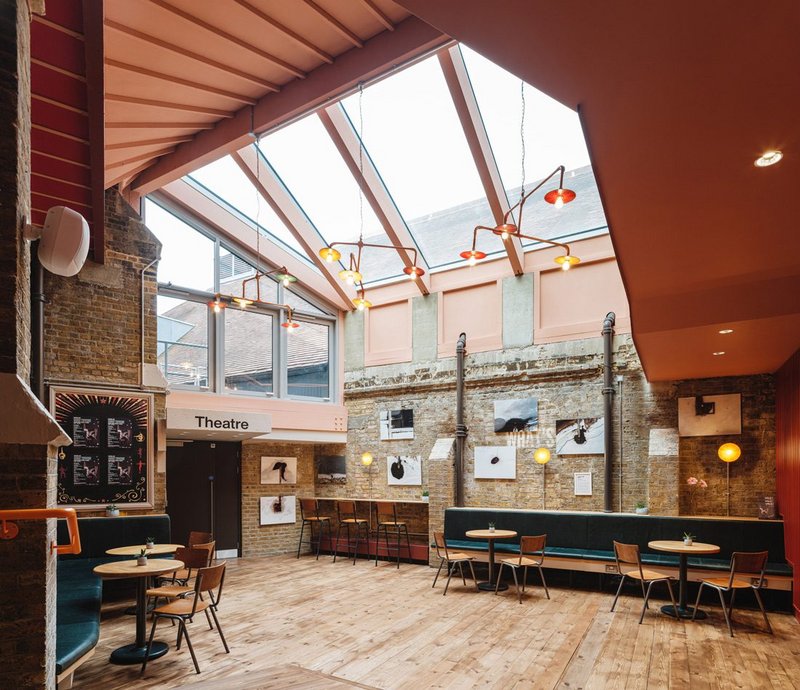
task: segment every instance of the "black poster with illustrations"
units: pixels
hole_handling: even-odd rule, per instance
[[[73,445],[60,447],[58,453],[58,504],[93,510],[114,503],[121,507],[152,507],[151,489],[152,485],[152,394],[53,387],[50,395],[52,411],[57,421],[73,440]]]

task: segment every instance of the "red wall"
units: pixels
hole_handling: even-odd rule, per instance
[[[800,621],[800,349],[782,367],[777,373],[776,408],[776,479],[779,507],[784,519],[785,529],[785,544],[787,559],[794,567],[794,586],[793,599],[795,615]]]

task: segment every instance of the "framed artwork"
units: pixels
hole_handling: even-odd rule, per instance
[[[346,484],[346,459],[344,455],[328,455],[326,456],[320,456],[316,458],[317,469],[316,484]]]
[[[494,433],[506,433],[524,431],[535,431],[538,427],[538,400],[533,398],[501,400],[494,401]]]
[[[260,497],[260,525],[287,524],[291,524],[296,522],[296,509],[294,496],[273,496],[269,497]]]
[[[576,419],[556,420],[556,455],[580,455],[603,454],[605,438],[604,417],[585,417]]]
[[[728,394],[724,395],[709,395],[678,398],[678,421],[679,435],[683,437],[729,435],[736,435],[741,434],[741,394]]]
[[[592,496],[592,472],[574,472],[574,496]]]
[[[260,470],[260,484],[296,484],[297,480],[297,459],[293,457],[282,457],[262,456]]]
[[[59,447],[57,475],[57,504],[95,511],[113,503],[126,508],[153,508],[153,394],[126,391],[53,386],[50,391],[50,408],[55,418],[73,441],[72,445]]]
[[[512,446],[488,446],[474,448],[474,474],[476,479],[516,479],[516,448]]]
[[[414,438],[414,420],[413,409],[400,409],[380,412],[380,440],[406,440]]]
[[[393,486],[421,486],[422,482],[422,469],[420,456],[389,456],[387,460],[387,477],[388,485]]]

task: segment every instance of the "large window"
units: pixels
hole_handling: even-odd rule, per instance
[[[208,308],[205,302],[198,302],[167,297],[159,295],[157,299],[157,363],[169,384],[202,388],[207,388],[209,384]]]
[[[273,316],[254,311],[232,308],[225,310],[224,365],[224,384],[226,392],[243,391],[269,394],[273,393]]]
[[[287,378],[289,395],[317,398],[330,398],[330,377],[329,326],[315,323],[303,322],[301,326],[287,337]]]

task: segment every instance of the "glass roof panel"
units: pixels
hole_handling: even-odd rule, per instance
[[[362,103],[364,144],[431,268],[462,261],[457,254],[471,247],[473,226],[491,223],[492,216],[481,182],[437,58],[433,56],[364,89]],[[359,127],[359,94],[354,94],[343,101],[348,117]],[[478,247],[487,253],[502,251],[502,245],[491,236],[479,237]]]
[[[353,242],[358,240],[360,228],[360,191],[357,183],[317,115],[312,114],[261,139],[259,147],[270,164],[327,243],[340,241]],[[403,265],[396,251],[366,248],[364,252],[361,264],[366,283],[402,275]],[[363,201],[364,238],[367,242],[385,244],[390,243],[366,198]],[[342,262],[347,264],[348,253],[356,248],[339,247],[343,257]]]
[[[279,217],[261,196],[244,173],[229,155],[194,171],[188,177],[206,189],[216,201],[234,211],[252,227],[257,223],[262,230],[279,244],[292,250],[294,254],[308,262],[303,248]]]
[[[576,199],[561,210],[543,201],[544,193],[558,186],[558,177],[553,177],[553,184],[548,183],[525,204],[522,233],[546,238],[569,237],[578,233],[599,234],[607,231],[607,225],[577,113],[526,83],[525,90],[525,186],[528,191],[561,164],[567,169],[564,185],[577,193]],[[522,180],[522,163],[520,130],[522,109],[520,79],[462,44],[461,49],[504,186],[511,205],[519,199]],[[523,246],[529,246],[535,242],[524,239]]]

